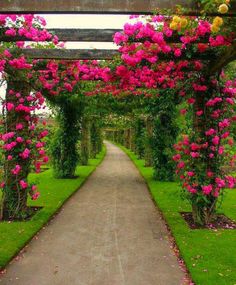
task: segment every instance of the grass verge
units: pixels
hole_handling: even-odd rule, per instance
[[[187,202],[182,200],[180,196],[180,188],[176,182],[161,182],[153,180],[153,169],[150,167],[144,167],[144,161],[137,158],[136,155],[129,150],[119,145],[119,146],[130,158],[134,163],[147,183],[152,196],[162,213],[175,239],[177,245],[195,284],[200,285],[236,285],[236,230],[211,230],[203,229],[193,230],[189,229],[179,212],[184,211],[191,211]],[[226,191],[225,199],[219,211],[232,219],[236,221],[236,189]]]
[[[47,170],[39,174],[30,174],[29,181],[36,181],[39,187],[40,194],[41,194],[39,199],[35,201],[29,200],[28,202],[29,206],[39,206],[44,207],[36,213],[30,221],[22,222],[0,222],[0,269],[3,269],[6,265],[32,238],[50,219],[60,208],[69,197],[78,190],[90,175],[102,161],[106,152],[105,145],[100,154],[98,154],[96,159],[89,159],[89,166],[81,166],[77,167],[76,174],[79,177],[75,179],[55,179],[52,174],[52,169]]]

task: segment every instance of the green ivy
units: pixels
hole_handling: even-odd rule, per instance
[[[55,177],[62,178],[72,178],[75,174],[75,170],[79,160],[79,157],[77,147],[77,143],[80,136],[80,127],[81,129],[80,120],[82,115],[83,107],[83,103],[79,95],[70,95],[66,94],[65,96],[59,96],[63,98],[60,98],[57,102],[58,113],[57,117],[58,125],[58,130],[56,131],[51,144],[50,149]]]
[[[177,113],[177,109],[176,107],[177,103],[175,97],[172,91],[165,91],[165,94],[161,94],[156,100],[156,104],[152,107],[151,111],[154,118],[153,135],[152,145],[153,153],[153,157],[154,177],[156,180],[165,181],[174,181],[174,170],[175,166],[172,159],[173,153],[173,146],[176,142],[177,134],[178,136]]]

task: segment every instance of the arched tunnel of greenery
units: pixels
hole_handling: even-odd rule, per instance
[[[199,269],[192,268],[193,259],[201,259],[195,250],[200,250],[199,244],[207,241],[210,234],[214,238],[210,245],[212,254],[220,242],[216,233],[193,233],[192,229],[211,229],[219,219],[224,221],[223,229],[236,229],[236,223],[229,217],[235,218],[235,200],[227,201],[223,212],[230,217],[222,216],[218,209],[223,205],[223,196],[234,188],[236,183],[235,170],[236,155],[234,141],[236,137],[235,97],[236,93],[235,68],[236,51],[235,46],[235,38],[236,16],[227,14],[230,9],[230,0],[198,0],[203,12],[195,16],[186,13],[185,9],[178,8],[174,14],[164,10],[162,15],[146,15],[139,20],[134,17],[134,22],[125,24],[124,29],[113,36],[114,42],[119,48],[118,55],[111,59],[110,55],[101,60],[74,59],[75,53],[62,48],[55,35],[46,30],[44,20],[40,17],[33,15],[9,15],[0,17],[0,36],[7,36],[0,46],[0,67],[1,83],[6,85],[6,94],[2,100],[1,135],[1,171],[0,214],[1,227],[5,229],[13,221],[17,221],[10,237],[11,254],[4,256],[0,263],[5,265],[25,242],[36,233],[88,177],[105,156],[104,140],[108,140],[123,149],[135,163],[149,186],[153,199],[159,203],[168,223],[172,226],[173,233],[180,248],[184,250],[184,257],[192,271],[205,272],[203,266]],[[13,239],[19,232],[17,222],[29,221],[25,226],[27,234],[20,239],[17,248],[12,249]],[[40,179],[46,190],[39,199],[40,205],[35,202],[40,194],[37,187]],[[230,246],[235,238],[233,231],[227,234],[223,231],[219,234],[228,239]],[[38,116],[38,112],[47,106],[50,110],[42,117]],[[47,59],[54,50],[59,54],[59,58]],[[30,50],[25,42],[19,41],[23,37],[31,41]],[[34,225],[34,214],[41,211]],[[35,53],[45,54],[43,58],[31,54]],[[60,57],[64,52],[69,58]],[[222,246],[219,251],[220,259],[222,254]],[[46,204],[45,210],[39,210]],[[60,189],[56,194],[55,187]],[[39,179],[34,173],[39,173]],[[190,256],[189,251],[195,252]]]

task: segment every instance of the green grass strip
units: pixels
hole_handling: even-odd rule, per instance
[[[105,156],[106,150],[104,146],[100,154],[98,154],[96,159],[89,159],[89,166],[78,166],[76,170],[76,174],[79,177],[75,179],[55,179],[53,176],[52,169],[47,170],[39,174],[30,174],[29,180],[38,184],[40,193],[40,198],[35,201],[29,200],[28,204],[31,206],[42,206],[43,208],[35,214],[35,215],[30,221],[22,222],[0,222],[0,269],[4,268],[9,261],[21,250],[50,219],[61,207],[70,196],[77,191],[90,175],[102,161]]]
[[[144,167],[144,160],[137,159],[136,155],[126,148],[119,146],[130,158],[134,163],[144,178],[150,190],[152,196],[162,213],[174,237],[181,254],[196,285],[236,285],[236,230],[211,230],[203,229],[193,230],[189,229],[185,222],[179,214],[180,211],[191,211],[187,202],[182,200],[180,196],[181,191],[179,185],[174,182],[161,182],[153,180],[153,169],[150,167]],[[236,219],[236,193],[235,189],[227,190],[223,204],[219,211],[235,221]]]

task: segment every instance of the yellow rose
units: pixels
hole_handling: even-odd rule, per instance
[[[172,21],[177,23],[180,22],[181,18],[177,16],[174,16],[172,20],[174,20]]]
[[[211,32],[216,33],[220,30],[219,26],[215,25],[211,25]]]
[[[173,30],[177,30],[178,26],[178,23],[176,22],[171,22],[170,24],[170,28]]]
[[[222,18],[217,16],[218,17],[215,17],[213,21],[213,25],[217,26],[221,26],[223,23],[223,19]]]
[[[218,9],[218,12],[222,14],[223,14],[227,13],[229,9],[227,5],[225,4],[221,4]]]
[[[180,22],[181,27],[184,28],[187,26],[188,22],[186,18],[182,18]]]

